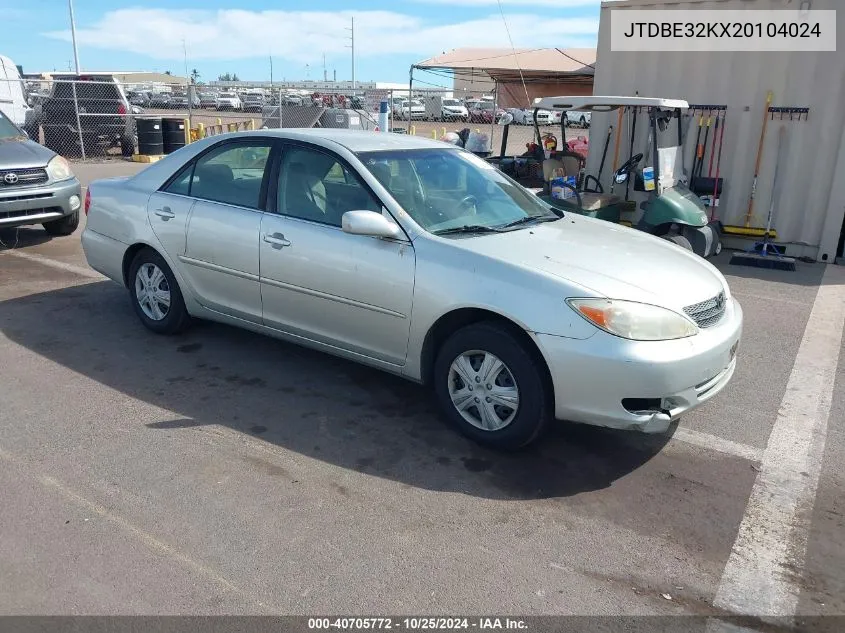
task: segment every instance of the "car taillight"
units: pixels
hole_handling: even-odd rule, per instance
[[[123,115],[127,114],[127,109],[123,103],[119,103],[117,108],[118,114]]]
[[[90,189],[86,189],[86,192],[84,202],[84,212],[87,217],[88,214],[91,200],[91,196]]]

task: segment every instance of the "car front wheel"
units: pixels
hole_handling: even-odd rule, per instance
[[[480,443],[501,449],[514,450],[525,446],[537,438],[545,427],[550,416],[550,392],[546,384],[543,370],[523,342],[506,327],[493,322],[468,325],[454,333],[442,346],[435,361],[433,376],[435,394],[439,405],[446,418],[463,434]]]
[[[65,236],[70,235],[77,229],[79,222],[79,211],[70,214],[59,219],[43,223],[43,227],[48,234],[56,236]]]
[[[179,286],[172,271],[162,257],[152,249],[144,248],[135,257],[130,267],[128,280],[130,293],[135,311],[145,326],[152,331],[161,334],[174,334],[184,329],[190,321]]]

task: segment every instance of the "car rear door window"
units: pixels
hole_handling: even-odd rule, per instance
[[[260,140],[253,142],[226,143],[205,154],[196,161],[192,171],[188,170],[172,181],[166,190],[170,192],[228,204],[257,209],[262,207],[262,185],[271,150],[270,141]],[[190,184],[186,193],[185,185],[189,180]]]
[[[344,213],[354,210],[368,210],[380,212],[383,207],[354,172],[335,156],[320,151],[299,147],[292,147],[284,152],[279,177],[277,208],[280,214],[339,227]]]

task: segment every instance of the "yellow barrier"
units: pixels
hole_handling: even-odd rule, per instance
[[[192,142],[204,138],[229,132],[234,132],[251,130],[255,130],[255,119],[223,123],[220,118],[217,118],[217,123],[208,125],[198,122],[194,128],[188,129],[186,120],[186,138],[187,142]]]
[[[409,134],[414,135],[416,134],[416,130],[415,126],[410,126]]]

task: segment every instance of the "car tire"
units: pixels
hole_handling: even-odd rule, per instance
[[[158,334],[173,335],[183,330],[190,324],[190,317],[184,304],[184,300],[174,274],[159,253],[149,248],[144,248],[136,255],[131,264],[127,281],[134,310],[146,328]],[[158,302],[139,300],[139,292],[144,288],[142,279],[145,275],[154,285],[146,287],[148,292],[157,290],[167,292],[169,297],[169,306],[164,311],[165,305]],[[157,309],[152,306],[157,304]],[[161,277],[157,276],[160,271]]]
[[[53,221],[43,223],[42,226],[47,233],[54,236],[64,236],[71,235],[78,228],[79,222],[79,212],[77,211]]]
[[[664,240],[665,239],[689,251],[693,251],[692,244],[685,236],[676,234],[667,234],[662,236]]]
[[[132,157],[136,151],[136,142],[134,138],[130,138],[125,136],[121,138],[120,143],[121,149],[121,153],[123,157],[128,158]]]
[[[552,405],[551,393],[544,375],[544,370],[525,346],[507,327],[494,322],[481,322],[464,327],[452,334],[440,348],[435,361],[433,375],[435,397],[444,416],[459,432],[481,444],[504,450],[516,450],[527,445],[539,437],[549,421]],[[495,375],[482,376],[484,358],[490,363],[501,362],[501,367]],[[460,412],[455,401],[463,396],[462,392],[474,391],[480,395],[465,396],[473,401]],[[495,403],[496,394],[505,401],[516,397],[516,408]],[[476,372],[468,375],[460,370]]]

